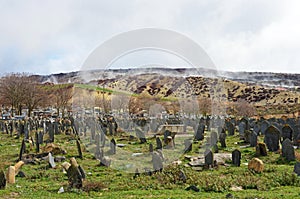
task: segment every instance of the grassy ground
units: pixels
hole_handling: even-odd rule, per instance
[[[293,174],[293,166],[296,161],[288,163],[280,157],[279,153],[269,153],[267,157],[261,157],[265,165],[265,171],[259,175],[248,171],[246,163],[255,155],[255,150],[251,147],[244,147],[237,136],[228,137],[227,148],[224,149],[220,148],[219,152],[231,152],[236,148],[242,151],[242,163],[241,167],[225,166],[220,166],[212,170],[196,171],[189,167],[183,166],[188,162],[183,155],[179,158],[184,162],[180,166],[167,165],[163,172],[154,174],[150,176],[143,174],[134,179],[134,174],[129,172],[125,172],[114,167],[107,167],[99,166],[99,161],[95,160],[91,152],[88,152],[87,141],[84,141],[82,148],[84,149],[84,158],[81,160],[77,158],[78,162],[85,170],[87,174],[83,190],[69,189],[67,176],[62,171],[60,163],[57,163],[57,168],[49,169],[46,161],[41,161],[36,165],[28,164],[23,166],[22,171],[26,174],[26,178],[16,177],[16,183],[11,185],[7,185],[6,189],[0,191],[0,198],[100,198],[183,198],[225,198],[231,194],[234,198],[300,198],[300,178]],[[8,166],[15,164],[20,149],[21,141],[0,132],[0,169],[6,171]],[[71,157],[77,157],[76,141],[69,136],[63,135],[57,135],[55,139],[55,143],[64,148],[67,152],[65,156],[67,160]],[[149,140],[147,144],[140,144],[123,139],[116,142],[126,144],[126,150],[135,152],[139,150],[143,152],[148,151],[149,143],[153,142],[155,147],[154,139]],[[201,142],[193,145],[193,150],[187,155],[195,155],[203,151]],[[185,173],[188,179],[185,183],[178,178],[178,174],[181,169]],[[201,190],[198,192],[184,190],[190,185],[195,185]],[[60,187],[64,187],[65,192],[60,194],[57,193]],[[232,191],[232,187],[241,187],[242,191]],[[30,151],[28,146],[28,153],[34,153],[34,150]],[[180,148],[179,144],[176,148]],[[118,151],[122,150],[118,147]],[[166,154],[168,150],[164,150]]]

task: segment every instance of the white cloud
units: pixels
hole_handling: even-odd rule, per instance
[[[282,1],[278,0],[254,0],[250,1],[242,0],[230,0],[226,1],[220,0],[167,0],[161,1],[155,0],[151,1],[143,0],[121,1],[122,0],[102,1],[93,0],[89,1],[78,0],[50,1],[36,1],[32,0],[24,1],[10,0],[12,1],[0,1],[0,66],[1,72],[25,71],[42,74],[77,70],[91,51],[103,42],[116,34],[138,28],[151,27],[171,29],[187,35],[204,47],[215,62],[218,67],[224,70],[238,71],[243,70],[259,71],[292,72],[300,73],[300,59],[298,58],[300,50],[300,28],[298,24],[300,20],[300,15],[298,11],[300,7],[300,2],[295,0]]]

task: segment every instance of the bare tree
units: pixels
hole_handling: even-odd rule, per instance
[[[256,113],[256,111],[253,105],[252,105],[245,100],[243,99],[239,99],[236,103],[235,101],[234,107],[236,111],[237,115],[237,116],[241,116],[250,117],[255,115]]]
[[[59,116],[61,110],[62,113],[62,117],[64,117],[66,108],[68,108],[71,104],[71,100],[73,96],[73,84],[58,84],[53,86],[52,87],[52,96],[55,106],[56,110],[57,108],[57,113]]]

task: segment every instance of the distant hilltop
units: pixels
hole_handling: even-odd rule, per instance
[[[134,75],[151,73],[155,73],[166,76],[173,77],[179,77],[199,76],[209,78],[222,78],[243,83],[247,83],[259,85],[267,87],[275,87],[285,89],[296,88],[300,87],[300,74],[284,73],[260,72],[235,72],[221,71],[213,69],[201,68],[134,68],[130,69],[115,69],[101,70],[79,71],[66,73],[62,73],[46,75],[34,75],[38,76],[41,83],[76,83],[86,83],[100,80],[109,79],[113,79],[127,75]]]

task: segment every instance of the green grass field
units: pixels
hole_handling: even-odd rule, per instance
[[[30,164],[24,165],[21,170],[25,173],[26,177],[16,177],[16,183],[7,185],[5,189],[0,191],[0,198],[122,198],[226,198],[230,194],[235,198],[300,198],[300,178],[293,173],[293,169],[295,161],[289,163],[282,159],[279,153],[273,153],[269,152],[267,157],[261,157],[265,165],[264,173],[256,174],[249,171],[246,164],[251,158],[255,157],[255,149],[251,147],[242,147],[238,136],[227,137],[227,148],[223,149],[219,147],[219,152],[230,152],[237,148],[242,151],[242,163],[241,167],[232,167],[228,161],[228,166],[220,166],[214,169],[200,171],[196,171],[189,167],[183,166],[189,162],[185,159],[183,154],[179,157],[182,162],[179,166],[168,164],[162,173],[157,173],[150,176],[143,174],[134,179],[132,173],[123,171],[121,167],[109,167],[99,166],[99,161],[94,159],[92,153],[87,151],[90,147],[86,147],[88,141],[83,141],[82,147],[84,156],[82,160],[77,158],[78,163],[83,167],[87,175],[84,185],[82,190],[68,188],[68,179],[66,175],[62,170],[61,163],[57,163],[57,168],[48,168],[48,163],[45,161],[41,161],[34,165]],[[16,139],[1,132],[0,137],[0,169],[6,171],[9,165],[15,165],[20,150],[21,140]],[[71,137],[66,135],[57,135],[54,142],[63,148],[68,152],[65,156],[67,159],[78,156],[75,140]],[[146,153],[151,142],[155,145],[155,139],[150,139],[147,144],[140,144],[136,142],[130,142],[126,139],[122,139],[116,142],[127,144],[122,150],[135,152],[140,151]],[[187,155],[196,155],[203,151],[201,142],[193,145],[193,150]],[[178,177],[179,169],[183,170],[187,177],[186,183],[182,182]],[[201,190],[198,192],[184,190],[190,185],[195,185]],[[242,191],[231,191],[232,187],[241,187]],[[57,193],[60,187],[64,187],[65,192],[60,194]],[[28,153],[35,153],[33,148],[31,152],[27,146]],[[176,145],[175,151],[180,149],[180,145]],[[178,137],[177,142],[184,138]],[[116,150],[122,152],[120,148]],[[168,153],[167,148],[164,153]],[[150,157],[146,156],[150,162]],[[115,138],[117,141],[120,137]]]

